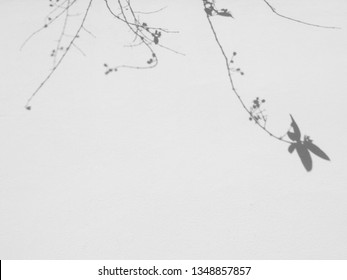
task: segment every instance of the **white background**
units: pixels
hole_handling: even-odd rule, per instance
[[[198,261],[190,260],[144,260],[140,261],[136,260],[127,261],[83,260],[68,261],[54,260],[56,261],[42,260],[38,261],[32,260],[28,261],[18,260],[3,261],[1,275],[3,280],[33,279],[38,280],[43,280],[48,278],[53,280],[68,279],[94,279],[168,279],[226,279],[235,278],[251,280],[255,279],[259,280],[272,280],[281,279],[286,280],[297,279],[301,280],[308,279],[326,279],[345,280],[347,275],[346,266],[346,261],[340,260],[320,260],[316,261],[310,260],[277,260],[253,261],[209,260]],[[249,275],[237,276],[232,274],[223,276],[211,275],[193,275],[193,266],[197,273],[200,271],[198,267],[226,267],[225,269],[229,274],[230,269],[228,267],[251,267],[250,270],[246,268],[242,269]],[[171,275],[147,276],[134,275],[120,276],[120,268],[125,269],[136,269],[140,268],[145,269],[153,269],[154,265],[157,269],[157,272],[166,274],[168,269],[181,269],[182,274]],[[98,275],[100,268],[103,272],[103,267],[112,271],[118,267],[118,275]],[[162,269],[166,269],[165,273]]]
[[[346,124],[347,2],[342,0],[323,1],[303,0],[271,2],[279,12],[311,22],[343,27],[337,30],[309,27],[277,17],[261,0],[218,1],[220,7],[229,9],[236,19],[212,18],[228,53],[239,52],[234,61],[246,74],[233,76],[238,89],[249,105],[256,96],[265,97],[269,128],[278,135],[285,134],[290,124],[289,113],[294,116],[303,133],[308,135],[332,158],[331,163],[313,157],[313,171],[307,174],[296,154],[289,155],[286,145],[271,138],[251,123],[230,89],[223,59],[211,33],[200,1],[132,1],[139,10],[149,11],[168,6],[161,13],[140,16],[147,22],[174,30],[180,30],[179,34],[163,35],[163,44],[186,54],[182,56],[158,48],[159,65],[156,69],[143,71],[121,70],[113,75],[105,76],[103,64],[142,63],[149,58],[142,48],[126,48],[132,37],[125,27],[110,16],[102,1],[95,1],[85,26],[97,36],[96,40],[84,32],[78,44],[88,56],[86,58],[73,48],[54,76],[39,93],[30,112],[23,109],[27,99],[46,75],[52,64],[49,54],[55,43],[59,29],[46,30],[32,39],[20,53],[19,47],[28,35],[42,25],[44,16],[49,12],[48,1],[0,0],[0,76],[0,259],[267,259],[338,259],[347,257],[347,206],[346,169],[347,143]]]

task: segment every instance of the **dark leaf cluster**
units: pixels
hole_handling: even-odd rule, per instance
[[[258,96],[257,98],[253,100],[253,103],[249,110],[250,114],[249,120],[252,121],[253,119],[256,123],[261,122],[264,126],[266,125],[267,117],[264,113],[265,110],[262,107],[263,103],[267,102],[266,101],[265,99],[260,99]]]
[[[233,18],[233,17],[230,11],[224,8],[222,9],[217,9],[215,6],[215,5],[214,1],[203,0],[203,1],[205,7],[205,11],[208,16],[218,15],[220,16],[229,17]]]
[[[316,145],[312,141],[309,136],[304,136],[303,142],[301,139],[301,132],[297,124],[292,116],[290,114],[292,120],[291,127],[293,131],[288,131],[287,134],[289,138],[294,142],[289,145],[288,151],[292,154],[295,149],[303,165],[307,171],[311,171],[313,166],[312,159],[310,152],[321,158],[326,160],[330,160],[327,154],[323,151]]]

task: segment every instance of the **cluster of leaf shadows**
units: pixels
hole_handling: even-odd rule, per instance
[[[204,5],[205,7],[204,9],[207,15],[211,16],[216,15],[228,17],[233,17],[231,13],[228,9],[223,8],[221,9],[217,9],[215,3],[215,1],[203,0]]]
[[[301,131],[291,115],[291,128],[293,132],[289,131],[283,136],[277,136],[266,127],[268,117],[263,107],[265,100],[258,97],[254,99],[252,105],[248,106],[236,89],[232,75],[236,73],[244,76],[244,72],[239,68],[234,67],[234,59],[237,54],[234,50],[229,58],[220,40],[212,19],[214,16],[219,16],[233,19],[234,17],[228,9],[222,8],[217,8],[216,0],[201,0],[209,27],[212,32],[214,40],[219,48],[224,59],[229,81],[233,92],[251,120],[260,128],[271,137],[290,145],[288,150],[291,154],[295,149],[303,165],[307,171],[312,171],[312,160],[310,152],[323,159],[330,160],[328,156],[306,136],[301,141]],[[176,31],[172,31],[159,27],[152,26],[147,22],[141,21],[139,14],[147,14],[159,12],[165,8],[162,8],[155,11],[145,13],[134,10],[131,0],[103,0],[107,11],[112,15],[115,21],[123,23],[134,36],[132,42],[129,46],[134,47],[144,47],[149,53],[146,59],[139,65],[111,65],[111,63],[104,63],[105,75],[117,72],[121,68],[127,68],[140,70],[153,68],[157,66],[159,61],[155,50],[156,46],[183,56],[183,54],[162,44],[162,37],[163,33],[179,33]],[[76,15],[71,10],[79,3],[83,3],[79,0],[48,0],[51,10],[46,17],[44,25],[31,34],[24,42],[21,48],[36,35],[59,21],[63,23],[58,39],[55,46],[50,55],[53,59],[53,66],[47,75],[30,96],[25,106],[26,110],[31,110],[32,106],[31,103],[36,95],[54,74],[72,48],[78,50],[81,54],[85,56],[84,52],[77,44],[78,39],[85,33],[95,37],[95,35],[86,28],[86,21],[92,6],[93,0],[83,1],[88,4],[82,8],[83,12],[80,16],[80,22],[77,29],[72,35],[68,33],[69,22],[71,17]],[[274,14],[281,17],[298,23],[321,28],[338,28],[336,27],[313,24],[280,14],[267,0],[258,0],[264,2]],[[288,136],[288,140],[284,139]]]
[[[292,121],[291,126],[293,130],[292,132],[290,131],[287,132],[288,137],[294,142],[290,144],[288,150],[291,154],[295,149],[299,156],[303,165],[307,171],[311,171],[312,169],[312,159],[310,153],[311,152],[317,156],[321,158],[326,160],[330,160],[326,153],[321,150],[317,145],[315,145],[310,137],[305,135],[303,141],[301,139],[301,132],[297,124],[292,116],[291,115],[291,119]]]

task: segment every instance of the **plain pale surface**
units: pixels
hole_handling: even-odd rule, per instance
[[[313,172],[306,173],[297,155],[288,153],[286,145],[269,137],[251,123],[230,89],[223,59],[210,31],[200,1],[145,1],[133,1],[137,9],[148,11],[167,6],[161,13],[142,15],[144,21],[181,32],[163,36],[162,43],[187,55],[181,56],[162,49],[157,51],[160,61],[156,69],[145,71],[122,70],[111,76],[104,76],[103,62],[114,64],[146,61],[149,55],[141,49],[123,47],[133,39],[127,28],[112,18],[105,9],[103,1],[96,1],[85,26],[97,36],[95,40],[85,32],[78,44],[88,56],[84,57],[73,49],[54,76],[38,95],[30,112],[23,109],[25,102],[51,66],[50,52],[58,33],[45,31],[30,41],[21,53],[18,49],[26,37],[41,25],[48,9],[48,1],[1,0],[0,5],[0,76],[0,259],[347,259],[347,175],[346,92],[347,42],[346,1],[278,1],[270,2],[281,12],[310,22],[343,27],[338,30],[314,28],[289,21],[274,15],[262,1],[220,1],[218,6],[229,8],[236,19],[212,18],[228,53],[239,52],[234,62],[246,72],[245,76],[233,75],[236,85],[249,106],[255,97],[265,98],[269,117],[268,126],[278,135],[284,134],[290,125],[289,113],[294,116],[304,134],[308,134],[332,158],[331,163],[313,157]]]

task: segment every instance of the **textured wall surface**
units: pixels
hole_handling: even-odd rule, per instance
[[[333,160],[328,162],[313,156],[313,171],[306,172],[297,155],[287,153],[288,145],[272,139],[250,121],[231,90],[224,62],[210,29],[200,1],[132,1],[137,10],[150,11],[165,7],[161,12],[141,15],[143,21],[181,32],[177,34],[163,34],[162,44],[185,54],[184,56],[159,48],[157,52],[160,62],[155,69],[141,71],[121,69],[115,74],[105,75],[103,64],[141,63],[149,58],[142,48],[123,47],[134,39],[125,26],[113,19],[105,8],[104,1],[95,1],[85,25],[97,38],[84,33],[77,42],[85,57],[74,47],[61,66],[33,101],[31,112],[24,109],[25,102],[52,66],[51,51],[59,34],[59,25],[38,34],[19,52],[22,42],[43,23],[44,16],[49,12],[48,1],[1,0],[0,8],[0,259],[314,259],[347,258],[347,173],[346,95],[347,39],[346,1],[278,0],[270,2],[282,13],[314,23],[339,26],[343,29],[322,29],[299,24],[276,16],[263,1],[218,1],[218,6],[228,8],[235,18],[212,18],[225,49],[229,55],[236,51],[235,63],[246,75],[233,74],[235,85],[249,106],[257,96],[266,99],[267,127],[279,135],[285,134],[290,125],[289,113],[294,116],[303,133],[309,135]]]

